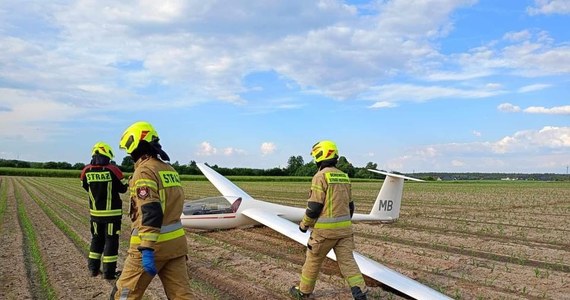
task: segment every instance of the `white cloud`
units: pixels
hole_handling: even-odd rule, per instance
[[[217,149],[208,142],[204,141],[199,145],[199,149],[196,155],[201,156],[209,156],[213,155],[217,153]]]
[[[419,102],[442,98],[462,98],[466,99],[475,98],[483,98],[498,95],[504,92],[500,90],[489,90],[485,87],[478,89],[463,89],[451,87],[439,86],[425,86],[406,84],[387,84],[370,88],[370,93],[365,97],[369,99],[379,98],[387,100],[384,103],[391,101],[410,101]]]
[[[496,108],[500,111],[507,112],[520,112],[521,110],[521,108],[510,103],[502,103]]]
[[[30,91],[0,88],[0,137],[7,138],[14,138],[27,141],[38,142],[46,140],[55,135],[59,135],[65,131],[53,125],[54,123],[66,121],[71,118],[78,118],[86,113],[87,108],[79,106],[71,102],[70,103],[57,101],[48,93],[37,91]]]
[[[456,9],[474,4],[476,0],[449,0],[432,3],[424,2],[411,6],[405,1],[374,2],[368,5],[366,14],[359,14],[359,7],[336,1],[292,1],[255,3],[248,1],[215,2],[171,0],[158,2],[149,0],[136,1],[82,0],[69,3],[34,1],[24,7],[14,0],[0,2],[0,66],[0,79],[23,90],[32,91],[43,90],[52,101],[83,107],[117,111],[191,105],[207,101],[217,100],[242,105],[248,103],[241,95],[249,91],[242,79],[252,73],[270,71],[302,88],[339,99],[355,98],[380,80],[405,71],[427,57],[438,54],[430,39],[445,36],[452,27],[451,13]],[[298,109],[302,104],[284,103],[279,109]],[[36,28],[33,32],[21,32],[28,27]],[[29,121],[25,116],[18,123],[23,124]]]
[[[386,108],[390,108],[397,107],[397,105],[395,103],[383,101],[379,101],[381,102],[377,102],[372,105],[368,106],[368,108],[375,109]]]
[[[231,147],[227,147],[229,148],[224,148],[223,151],[224,155],[229,156],[237,155],[241,155],[246,154],[246,152],[245,150]]]
[[[561,115],[565,115],[570,114],[570,106],[565,106],[553,107],[549,108],[537,106],[533,106],[523,109],[518,106],[508,103],[502,103],[496,108],[500,111],[507,112],[521,112],[535,114],[546,114]]]
[[[458,81],[493,75],[494,68],[507,67],[515,70],[565,73],[567,50],[565,46],[539,45],[530,48],[521,58],[506,57],[508,53],[520,53],[534,34],[528,30],[506,34],[504,39],[521,45],[494,49],[488,46],[473,49],[467,53],[448,56],[440,54],[433,43],[433,39],[444,37],[453,27],[451,16],[454,10],[476,4],[476,0],[423,1],[411,6],[406,0],[380,1],[367,4],[367,14],[358,14],[358,7],[335,1],[296,1],[257,3],[255,10],[249,1],[234,1],[228,3],[173,0],[165,1],[76,1],[67,6],[43,1],[36,2],[35,9],[29,9],[9,0],[0,5],[0,9],[24,16],[22,21],[4,13],[3,28],[17,28],[18,22],[31,21],[42,23],[35,27],[53,29],[53,34],[30,39],[8,34],[0,37],[0,62],[4,67],[0,77],[14,83],[32,84],[33,88],[51,91],[51,99],[61,99],[54,94],[72,95],[71,101],[77,104],[88,103],[96,107],[104,107],[113,102],[117,110],[137,104],[152,105],[164,92],[178,106],[190,105],[214,99],[237,104],[247,104],[242,94],[249,90],[243,84],[243,77],[256,72],[271,71],[305,89],[339,99],[347,99],[374,93],[369,87],[377,85],[380,80],[401,74],[423,74],[424,79]],[[428,92],[423,101],[442,97],[475,98],[493,96],[501,87],[499,82],[482,89],[468,90],[445,87],[422,87],[420,93]],[[454,61],[458,64],[458,71],[433,68]],[[278,108],[285,109],[300,108],[301,104],[285,103]],[[158,95],[148,95],[140,91],[151,88],[157,90]]]
[[[452,160],[451,163],[452,166],[457,167],[461,167],[465,165],[465,163],[459,160]]]
[[[470,49],[466,52],[447,55],[430,56],[430,61],[420,65],[415,69],[417,76],[430,81],[461,81],[497,75],[510,75],[526,77],[532,77],[561,75],[570,73],[570,47],[566,42],[557,43],[544,31],[533,30],[533,31],[526,30],[524,31],[506,33],[501,40],[490,41],[486,44]]]
[[[520,131],[511,136],[507,136],[492,144],[490,144],[490,148],[494,151],[498,153],[533,152],[538,151],[544,148],[554,149],[565,148],[570,148],[570,127],[562,127],[546,126],[538,131],[530,130]]]
[[[499,83],[489,83],[485,85],[486,88],[490,90],[499,90],[503,88],[503,85]]]
[[[570,1],[566,0],[535,0],[535,7],[527,7],[527,13],[531,15],[544,14],[570,14]]]
[[[481,137],[482,133],[476,130],[473,130],[472,132],[474,136],[479,137]]]
[[[551,84],[532,84],[534,85],[530,85],[524,86],[518,89],[519,94],[520,93],[524,93],[542,90],[548,88],[552,86]]]
[[[220,151],[210,143],[206,141],[204,141],[199,145],[199,149],[196,153],[196,155],[201,156],[212,156],[220,154],[224,156],[228,156],[229,157],[237,155],[245,155],[246,151],[245,150],[233,147],[227,147],[220,150]]]
[[[537,107],[533,106],[525,109],[523,111],[527,113],[538,114],[559,114],[570,115],[570,106],[564,106],[548,108],[542,107]]]
[[[260,147],[260,152],[261,150],[262,155],[268,155],[274,153],[277,148],[275,144],[271,142],[263,142]]]
[[[530,39],[532,36],[531,32],[528,30],[522,30],[524,31],[514,32],[509,32],[504,35],[503,38],[506,40],[518,42]]]
[[[387,162],[390,167],[396,169],[413,169],[418,170],[422,167],[432,171],[437,170],[441,171],[460,170],[475,172],[479,170],[484,171],[489,169],[501,172],[525,172],[527,167],[531,169],[544,168],[552,172],[553,168],[565,167],[570,159],[570,127],[546,126],[538,130],[523,130],[495,141],[464,143],[454,143],[430,145],[406,152],[410,153]]]

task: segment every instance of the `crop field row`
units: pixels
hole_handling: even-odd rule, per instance
[[[355,225],[356,251],[441,292],[456,299],[570,299],[570,185],[565,182],[406,182],[400,220],[391,224],[360,223]],[[87,195],[76,178],[26,177],[0,176],[0,299],[107,299],[113,283],[103,279],[89,277],[87,270],[87,256],[90,239]],[[264,226],[240,229],[207,231],[187,229],[188,258],[187,267],[193,294],[196,299],[288,299],[287,289],[299,281],[299,273],[304,260],[304,247]],[[244,181],[236,183],[256,199],[304,208],[310,182]],[[349,291],[334,261],[325,261],[314,296],[318,299],[351,299]],[[353,182],[353,196],[358,213],[369,213],[382,182]],[[183,181],[187,200],[219,195],[216,189],[207,181]],[[367,278],[370,299],[404,299],[400,295]],[[123,262],[130,232],[130,220],[124,214],[119,255],[119,267]],[[159,280],[155,279],[147,292],[146,299],[165,299]],[[128,203],[124,194],[124,212]]]

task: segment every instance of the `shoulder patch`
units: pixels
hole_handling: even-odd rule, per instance
[[[148,186],[137,187],[137,197],[141,199],[145,199],[150,195],[150,191]]]

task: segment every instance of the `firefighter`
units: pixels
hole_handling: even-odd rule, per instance
[[[111,295],[111,299],[141,299],[147,287],[155,275],[159,276],[168,299],[190,299],[189,279],[186,266],[187,254],[187,247],[185,235],[180,218],[183,209],[184,195],[179,175],[170,164],[163,162],[170,160],[159,143],[158,133],[149,122],[136,122],[125,130],[120,141],[120,148],[125,150],[133,159],[135,163],[134,172],[129,182],[130,190],[130,207],[129,214],[132,221],[130,244],[122,272],[116,283]]]
[[[97,142],[92,149],[92,161],[82,170],[81,177],[83,187],[89,194],[90,222],[91,232],[92,236],[88,261],[88,266],[91,276],[95,277],[100,274],[101,261],[103,261],[103,277],[106,279],[115,279],[119,244],[119,237],[121,228],[122,208],[122,202],[119,193],[126,193],[128,185],[121,182],[123,175],[119,168],[110,162],[114,157],[113,151],[109,145],[103,142]]]
[[[353,298],[359,300],[365,300],[367,291],[364,279],[353,257],[354,242],[351,221],[354,210],[354,204],[351,197],[351,185],[348,175],[336,168],[338,160],[338,152],[336,144],[331,141],[326,140],[316,143],[312,148],[311,155],[318,167],[318,171],[313,177],[305,214],[299,225],[299,230],[305,232],[310,228],[312,228],[306,251],[306,258],[300,277],[300,285],[291,287],[289,291],[292,297],[299,299],[309,299],[315,287],[318,274],[323,261],[330,250],[334,250],[341,273],[350,287]]]

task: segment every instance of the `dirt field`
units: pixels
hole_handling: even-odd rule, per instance
[[[357,251],[455,299],[570,299],[570,183],[508,182],[455,182],[406,183],[400,220],[393,224],[355,224]],[[101,279],[88,277],[86,265],[90,238],[87,198],[77,179],[18,177],[0,177],[0,299],[107,299],[113,283]],[[188,270],[195,299],[288,299],[287,289],[297,282],[304,257],[304,247],[265,227],[218,231],[187,230],[189,253]],[[274,202],[304,207],[308,183],[236,182],[254,197]],[[326,261],[315,290],[316,299],[351,299],[349,291],[334,262]],[[381,183],[353,183],[354,197],[358,212],[369,212]],[[188,200],[220,194],[207,182],[183,182]],[[369,299],[406,299],[372,280],[366,280],[371,289]],[[145,299],[165,299],[159,280],[155,278]],[[122,264],[127,244],[130,221],[124,218],[119,264]]]

